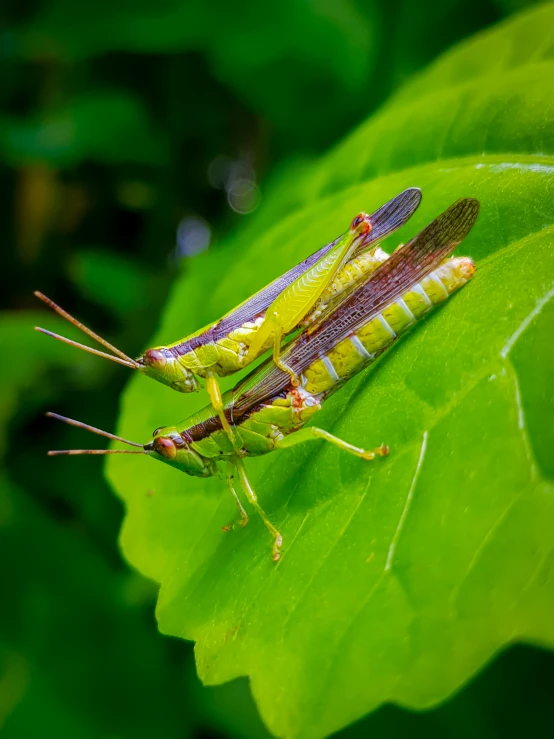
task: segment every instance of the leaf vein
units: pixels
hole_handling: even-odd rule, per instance
[[[510,362],[508,370],[514,384],[514,392],[518,417],[518,427],[521,433],[525,454],[529,464],[532,480],[536,481],[539,477],[531,444],[527,431],[525,421],[525,417],[518,376],[516,370]]]
[[[292,609],[283,623],[282,629],[283,639],[287,625],[305,597],[310,588],[332,553],[342,538],[360,507],[368,492],[370,484],[369,479],[365,491],[358,499],[353,507],[352,511],[340,532],[336,536],[335,541],[320,560],[319,563],[296,602]]]
[[[523,490],[518,495],[510,501],[508,505],[504,508],[490,527],[476,549],[465,572],[458,583],[452,590],[450,597],[450,601],[453,605],[457,602],[463,585],[469,577],[496,533],[515,505],[522,498]]]
[[[542,310],[554,295],[554,282],[552,287],[543,297],[538,299],[534,308],[525,318],[514,332],[508,339],[504,345],[500,353],[503,359],[507,359],[506,358],[517,341],[527,328],[535,317],[540,314]]]
[[[413,498],[415,490],[426,453],[428,437],[428,431],[424,431],[420,452],[415,471],[398,524],[394,533],[389,549],[384,571],[386,573],[390,572],[392,568],[397,547],[400,536],[405,524]]]

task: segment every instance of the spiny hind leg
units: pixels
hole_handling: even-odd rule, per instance
[[[228,486],[239,510],[241,518],[240,524],[243,528],[248,523],[249,517],[236,491],[234,484],[234,479],[235,465],[231,462],[227,462],[226,475]],[[229,531],[233,528],[234,524],[230,524],[223,527],[223,531]]]
[[[261,507],[258,502],[257,496],[247,475],[244,463],[238,456],[232,461],[238,472],[241,483],[250,503],[255,509],[260,516],[266,527],[269,531],[274,540],[272,551],[272,555],[273,561],[279,561],[281,554],[281,550],[283,539],[281,534],[268,518],[265,512]]]
[[[211,403],[222,424],[223,429],[227,435],[234,449],[238,451],[240,448],[240,444],[234,431],[230,425],[225,415],[223,401],[220,386],[214,373],[208,373],[206,376],[206,388],[210,398]]]
[[[372,460],[378,456],[386,456],[389,452],[389,447],[383,444],[376,448],[369,451],[351,444],[323,429],[316,427],[307,427],[285,437],[276,442],[276,447],[281,449],[288,448],[301,443],[323,439],[328,442],[353,455],[366,460]]]
[[[282,361],[280,357],[282,336],[282,331],[276,331],[274,338],[273,351],[273,361],[278,368],[290,375],[293,386],[297,387],[300,383],[299,379],[295,372]]]

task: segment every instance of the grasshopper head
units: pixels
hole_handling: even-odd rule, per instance
[[[175,426],[160,427],[154,432],[152,441],[144,446],[144,450],[156,458],[192,476],[205,477],[212,476],[215,472],[215,463],[203,457],[191,448],[184,440]]]
[[[153,440],[144,445],[96,428],[82,422],[53,413],[47,413],[47,416],[55,418],[69,425],[87,430],[95,434],[135,447],[133,450],[123,449],[77,449],[48,451],[49,456],[68,455],[105,455],[122,454],[147,455],[164,462],[190,475],[202,477],[208,477],[218,473],[215,461],[204,458],[190,447],[184,440],[176,427],[172,426],[157,429],[153,435]]]
[[[186,393],[199,391],[199,384],[194,374],[187,368],[181,364],[169,348],[161,346],[146,351],[137,361],[144,373],[148,376],[180,392]]]

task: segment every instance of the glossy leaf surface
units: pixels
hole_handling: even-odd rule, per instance
[[[296,449],[248,462],[262,502],[285,536],[285,554],[277,566],[271,562],[267,532],[254,516],[246,529],[224,534],[220,528],[236,516],[222,480],[197,481],[147,459],[115,458],[108,463],[109,478],[129,509],[121,538],[125,555],[139,570],[162,584],[157,613],[162,632],[195,640],[199,675],[209,685],[247,674],[264,721],[277,736],[324,737],[387,701],[421,709],[444,700],[505,645],[519,640],[554,646],[554,550],[553,378],[554,372],[554,139],[549,121],[553,107],[554,48],[549,31],[554,21],[553,6],[545,6],[470,41],[444,57],[302,177],[275,188],[268,206],[226,245],[195,260],[170,297],[160,330],[150,345],[178,339],[216,317],[343,230],[355,212],[374,209],[405,187],[419,185],[425,196],[420,210],[388,248],[408,239],[459,196],[481,199],[481,218],[460,252],[476,258],[478,270],[473,282],[402,341],[371,370],[351,381],[322,411],[316,423],[359,445],[390,444],[391,457],[370,465],[323,446]],[[206,403],[206,396],[184,397],[137,376],[124,394],[119,434],[145,442],[156,427],[178,421]],[[279,198],[288,204],[280,218],[269,223],[264,213],[280,211]],[[214,290],[213,273],[226,275]]]

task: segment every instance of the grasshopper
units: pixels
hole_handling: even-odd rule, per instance
[[[363,212],[357,216],[346,233],[320,249],[217,321],[174,343],[149,349],[135,360],[128,356],[80,322],[40,292],[34,294],[60,315],[112,353],[108,353],[83,345],[39,327],[36,330],[142,373],[181,392],[190,392],[199,390],[198,376],[204,378],[211,402],[230,440],[238,448],[238,441],[226,418],[218,378],[242,370],[272,346],[274,363],[290,375],[294,384],[298,382],[297,374],[280,359],[282,338],[301,326],[305,320],[314,320],[324,306],[357,280],[375,270],[388,255],[377,247],[379,242],[403,225],[418,208],[422,195],[418,188],[408,188],[369,216]]]
[[[469,257],[451,258],[452,252],[471,230],[479,212],[479,201],[467,198],[456,202],[412,240],[398,249],[361,283],[354,284],[335,304],[324,310],[317,322],[287,345],[282,357],[300,379],[296,385],[290,375],[269,359],[234,388],[223,395],[224,414],[240,442],[239,451],[230,441],[217,414],[210,405],[181,423],[156,429],[152,439],[143,445],[52,413],[52,417],[137,448],[132,450],[72,450],[50,451],[50,455],[109,454],[145,454],[194,476],[206,477],[218,474],[218,463],[225,463],[227,482],[239,510],[243,527],[249,520],[234,483],[236,473],[247,499],[260,516],[273,539],[272,556],[274,561],[280,560],[283,537],[260,505],[245,468],[244,457],[261,455],[301,443],[322,439],[363,460],[371,460],[389,453],[385,444],[370,450],[362,449],[320,428],[306,425],[321,408],[325,400],[355,375],[374,361],[433,307],[443,302],[471,278],[476,268]]]

